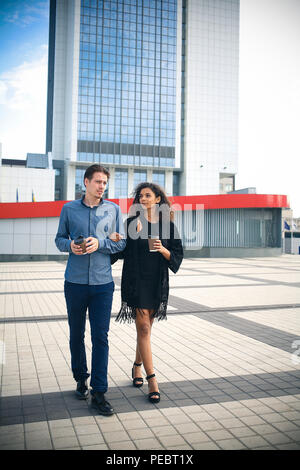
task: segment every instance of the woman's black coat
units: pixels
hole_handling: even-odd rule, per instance
[[[137,227],[138,217],[134,216],[127,219],[125,223],[125,230],[127,241],[125,250],[111,255],[111,264],[113,264],[119,259],[124,259],[122,274],[121,291],[122,305],[116,321],[133,321],[135,318],[135,310],[138,305],[138,298],[140,274],[140,268],[138,256],[138,240],[129,236],[128,231],[130,225],[130,233],[137,233]],[[161,254],[160,261],[160,266],[159,295],[160,303],[158,309],[154,312],[152,316],[158,319],[166,319],[169,290],[169,278],[168,267],[176,274],[181,264],[183,257],[183,252],[182,243],[175,225],[171,220],[170,223],[169,237],[161,238],[165,235],[162,230],[161,221],[159,225],[161,244],[170,251],[170,261],[166,260]]]

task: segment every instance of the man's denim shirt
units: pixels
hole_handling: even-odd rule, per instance
[[[69,282],[81,284],[96,285],[109,283],[113,281],[111,267],[110,254],[124,250],[126,243],[121,211],[118,205],[110,201],[104,200],[97,206],[91,208],[83,203],[84,197],[80,200],[76,200],[65,204],[62,209],[59,222],[59,225],[55,241],[57,248],[62,252],[69,252],[69,256],[64,278]],[[80,255],[75,255],[71,250],[71,242],[81,235],[85,238],[90,236],[98,239],[99,243],[99,249],[90,254]],[[118,242],[111,241],[108,237],[113,232],[119,232],[124,238]]]

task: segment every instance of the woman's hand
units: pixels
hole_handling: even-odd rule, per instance
[[[165,259],[170,260],[170,253],[168,249],[163,246],[161,240],[160,241],[159,239],[154,241],[154,248],[155,250],[163,255]]]
[[[114,232],[109,235],[109,239],[115,242],[116,242],[120,241],[123,237],[119,233],[115,232]]]

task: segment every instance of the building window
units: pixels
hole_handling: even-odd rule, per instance
[[[55,189],[55,201],[60,200],[61,200],[61,190],[59,189]]]
[[[134,173],[134,187],[135,189],[137,185],[143,182],[146,182],[147,180],[147,172],[142,170],[135,170]]]
[[[153,171],[152,182],[157,184],[163,188],[164,188],[165,184],[165,172]]]
[[[174,172],[173,175],[173,196],[178,196],[180,195],[180,191],[179,187],[180,179],[179,180],[180,176],[179,173]]]
[[[85,188],[83,180],[85,171],[85,169],[80,168],[76,168],[75,179],[75,199],[81,199],[83,195],[85,192]]]
[[[123,198],[121,197],[127,198],[128,196],[128,174],[127,170],[123,169],[116,169],[115,172],[115,198]]]
[[[220,194],[225,194],[234,190],[234,175],[220,173],[219,176],[219,182]]]

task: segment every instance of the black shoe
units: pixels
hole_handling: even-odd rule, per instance
[[[94,392],[91,403],[93,408],[96,408],[101,415],[109,416],[114,414],[114,410],[110,404],[110,403],[105,400],[105,397],[103,392]]]
[[[155,404],[160,402],[160,393],[157,391],[155,391],[148,394],[148,399],[150,402],[151,403]],[[155,374],[151,374],[146,377],[147,382],[148,381],[152,378],[155,377]]]
[[[88,398],[89,392],[86,380],[79,380],[77,383],[77,387],[75,393],[78,399],[83,400]]]
[[[134,379],[134,367],[132,369],[132,373],[133,385],[134,387],[138,387],[138,388],[143,386],[143,377],[135,377]],[[138,367],[142,365],[142,363],[138,363],[134,362],[134,366],[137,366]]]

